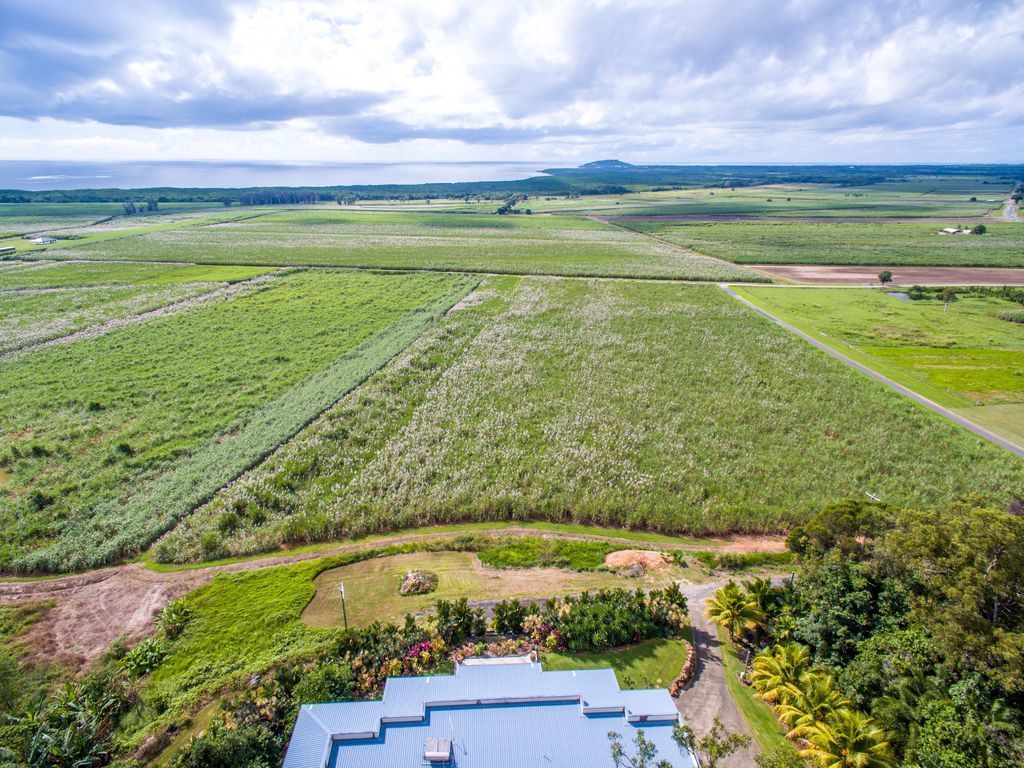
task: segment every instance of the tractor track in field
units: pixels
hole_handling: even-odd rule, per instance
[[[218,574],[243,572],[313,560],[347,552],[370,550],[387,546],[435,540],[455,536],[458,532],[441,531],[402,534],[293,554],[283,553],[236,562],[171,570],[156,570],[139,561],[78,574],[41,579],[0,582],[0,604],[27,602],[52,602],[52,606],[20,639],[30,661],[59,663],[77,671],[85,670],[102,655],[113,641],[122,637],[130,644],[154,632],[156,616],[168,603],[209,582]],[[469,530],[468,533],[588,541],[623,542],[623,549],[645,546],[655,549],[701,549],[701,545],[690,542],[640,542],[625,538],[520,527]],[[782,536],[736,536],[731,538],[707,539],[705,549],[721,552],[780,551],[785,548]]]

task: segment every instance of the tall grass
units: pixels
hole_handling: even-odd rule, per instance
[[[0,568],[18,571],[62,571],[93,567],[140,550],[238,474],[248,469],[404,348],[473,285],[467,278],[437,275],[390,275],[310,272],[287,276],[236,298],[90,340],[36,352],[0,368],[0,464],[13,475],[0,498],[0,521],[6,533],[0,549]]]
[[[489,278],[467,303],[260,466],[226,489],[161,541],[155,554],[164,561],[185,561],[266,551],[286,543],[301,543],[425,524],[477,520],[541,520],[612,525],[691,534],[782,531],[833,498],[873,494],[893,503],[938,503],[963,493],[962,476],[948,468],[971,466],[973,491],[1001,497],[1024,481],[1024,463],[839,364],[710,287],[625,282]]]

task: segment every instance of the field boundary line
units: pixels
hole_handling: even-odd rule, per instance
[[[759,272],[748,265],[733,261],[727,260],[717,256],[707,254],[646,232],[630,228],[618,222],[594,216],[585,217],[602,223],[628,233],[652,240],[695,257],[710,259],[749,272],[754,276],[766,277],[769,283],[774,282],[774,279]],[[765,281],[751,280],[750,283],[762,283]]]
[[[1019,456],[1024,458],[1024,447],[1002,437],[988,430],[974,422],[937,403],[867,366],[856,361],[818,339],[788,323],[739,294],[727,283],[718,284],[726,293],[755,311],[755,312],[851,367],[977,435]]]
[[[223,298],[233,298],[240,294],[248,295],[252,290],[279,277],[279,272],[270,272],[244,280],[227,284],[209,291],[168,303],[143,312],[115,318],[87,326],[71,333],[19,347],[0,353],[0,363],[52,346],[72,343],[108,334],[121,329],[175,315]],[[40,292],[71,290],[78,290],[78,288],[44,288]],[[83,286],[85,290],[103,289],[111,286]],[[0,292],[4,296],[13,292]]]
[[[558,272],[528,272],[498,271],[468,268],[362,265],[316,263],[293,263],[273,262],[247,263],[195,260],[177,261],[155,260],[125,260],[105,258],[91,258],[79,257],[72,260],[52,257],[18,259],[27,263],[49,262],[68,263],[143,264],[219,267],[241,267],[307,270],[312,269],[364,271],[385,273],[429,273],[474,276],[551,278],[556,279],[649,281],[711,286],[723,283],[721,279],[711,278],[706,279],[679,277],[668,275],[632,275],[623,273],[596,274]],[[730,280],[729,284],[759,286],[769,285],[768,278],[746,265],[737,265],[744,269],[765,278],[765,280]],[[697,256],[733,264],[726,261],[694,252]]]

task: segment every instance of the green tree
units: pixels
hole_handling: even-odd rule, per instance
[[[792,739],[805,737],[818,723],[829,720],[841,710],[850,709],[853,703],[836,689],[835,677],[830,674],[809,672],[803,675],[798,682],[787,684],[788,691],[784,696],[784,702],[777,707],[776,712],[780,720],[790,729],[786,736]]]
[[[753,660],[749,677],[750,683],[762,699],[771,704],[775,704],[784,700],[789,690],[789,686],[797,683],[810,668],[811,655],[809,647],[796,643],[784,645],[776,645],[770,649],[758,653]]]
[[[883,270],[878,276],[879,280],[883,285],[891,283],[893,279],[893,273],[889,270]]]
[[[765,617],[756,598],[748,593],[734,581],[730,581],[727,585],[718,590],[707,602],[707,615],[712,621],[726,629],[730,638],[734,643],[745,631],[757,631],[765,626]]]
[[[886,734],[874,724],[872,718],[854,710],[840,709],[827,721],[819,722],[805,732],[808,746],[800,752],[801,756],[808,759],[821,768],[893,768],[895,762],[890,752]]]
[[[937,511],[904,510],[898,514],[898,524],[878,542],[879,568],[912,585],[911,615],[941,646],[946,657],[983,672],[1012,695],[1024,693],[1024,519],[999,509],[960,504]]]
[[[747,748],[751,743],[751,736],[728,731],[720,719],[715,717],[711,729],[699,736],[688,726],[675,726],[673,737],[682,752],[692,752],[697,754],[703,768],[717,768],[720,761],[742,749]]]
[[[634,741],[635,752],[632,756],[627,755],[623,744],[621,734],[613,731],[608,733],[612,758],[616,768],[672,768],[671,763],[665,759],[657,760],[657,751],[654,743],[647,739],[642,729],[638,729]]]

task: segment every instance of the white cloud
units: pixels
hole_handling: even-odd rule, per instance
[[[647,1],[526,0],[516,3],[326,0],[112,5],[102,13],[85,13],[79,6],[9,0],[0,46],[0,157],[79,159],[84,146],[97,157],[186,159],[193,157],[273,160],[586,159],[618,153],[637,160],[689,161],[1020,160],[1023,111],[1024,6],[1014,0],[967,3],[946,0],[848,3],[831,0]]]

